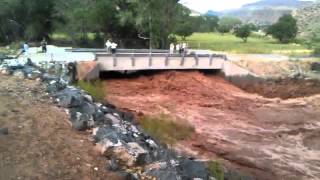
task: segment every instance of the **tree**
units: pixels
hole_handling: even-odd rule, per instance
[[[237,19],[239,18],[231,17],[222,17],[219,22],[218,25],[219,23],[218,31],[221,33],[225,33],[229,32],[235,28],[241,25],[242,24],[241,20]]]
[[[230,30],[227,26],[223,25],[219,25],[218,29],[217,29],[220,34],[221,32],[222,36],[225,32],[226,33],[230,32]]]
[[[238,28],[236,28],[235,32],[234,32],[236,36],[237,37],[241,38],[244,42],[247,42],[247,40],[251,33],[251,29],[250,25],[246,24],[244,25],[243,25]]]
[[[53,30],[53,24],[57,17],[55,16],[54,5],[54,0],[30,0],[26,1],[22,0],[0,0],[0,22],[1,26],[0,31],[0,39],[7,41],[12,41],[20,39],[35,40],[39,40],[46,36],[47,37]]]
[[[297,35],[298,30],[297,23],[296,19],[291,15],[289,14],[285,15],[283,15],[283,16],[279,18],[278,22],[270,26],[267,30],[267,34],[271,34],[274,38],[278,39],[279,41],[283,43],[287,43],[293,40]]]
[[[175,27],[174,33],[182,37],[183,41],[184,40],[189,36],[192,35],[193,32],[196,31],[194,24],[195,22],[195,18],[190,16],[191,11],[187,8],[183,6],[180,6],[179,9],[176,22]]]
[[[308,36],[309,42],[309,43],[314,50],[314,53],[318,55],[320,54],[320,23],[316,23],[318,24],[315,24],[313,30],[312,28],[312,33],[311,33],[309,38]]]

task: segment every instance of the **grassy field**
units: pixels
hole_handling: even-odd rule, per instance
[[[200,49],[207,49],[215,51],[221,51],[235,53],[244,53],[259,54],[276,53],[290,55],[295,55],[308,54],[312,52],[300,44],[282,44],[273,38],[262,36],[257,35],[253,35],[249,38],[247,43],[244,43],[240,38],[236,38],[233,34],[226,34],[222,35],[219,33],[195,33],[186,39],[188,43],[191,48]]]

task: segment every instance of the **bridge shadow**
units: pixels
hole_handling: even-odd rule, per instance
[[[219,75],[221,74],[221,70],[214,70],[210,69],[212,70],[149,70],[131,71],[104,71],[100,72],[100,74],[99,78],[104,80],[111,79],[126,79],[131,78],[133,79],[138,78],[142,76],[154,76],[154,75],[166,72],[173,72],[171,71],[180,72],[196,72],[194,71],[200,72],[204,74],[211,75]]]

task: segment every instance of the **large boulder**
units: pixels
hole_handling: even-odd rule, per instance
[[[36,79],[40,77],[41,77],[42,74],[39,70],[32,66],[25,66],[22,70],[24,73],[25,77],[29,78],[30,79]]]
[[[151,164],[147,166],[145,174],[149,176],[154,177],[158,180],[182,180],[181,176],[180,176],[176,170],[177,169],[166,162],[157,162],[152,164]]]
[[[51,93],[55,93],[60,91],[66,88],[67,86],[68,85],[64,83],[59,81],[60,80],[56,81],[55,80],[51,81],[50,83],[48,83],[46,88],[47,90],[47,92]]]
[[[77,89],[73,88],[65,88],[54,95],[55,98],[57,98],[58,104],[60,107],[69,108],[74,108],[79,107],[85,103],[85,101],[84,97],[83,97],[81,92]],[[88,110],[91,111],[91,110],[92,109]],[[89,104],[88,107],[90,106]]]
[[[72,127],[77,130],[82,131],[86,130],[93,127],[94,125],[94,121],[92,115],[84,114],[74,109],[71,109],[70,112],[70,118],[72,123]]]
[[[202,179],[204,180],[209,178],[208,170],[205,163],[200,161],[196,161],[188,159],[184,159],[180,160],[178,168],[180,173],[181,173],[182,179]]]

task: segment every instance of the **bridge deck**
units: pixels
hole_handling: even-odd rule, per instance
[[[226,56],[222,55],[217,55],[213,54],[207,55],[203,54],[201,55],[181,55],[177,54],[157,53],[153,54],[139,53],[122,53],[120,54],[118,53],[114,55],[105,53],[97,53],[96,56],[100,71],[125,71],[148,70],[177,70],[200,69],[222,69]]]

